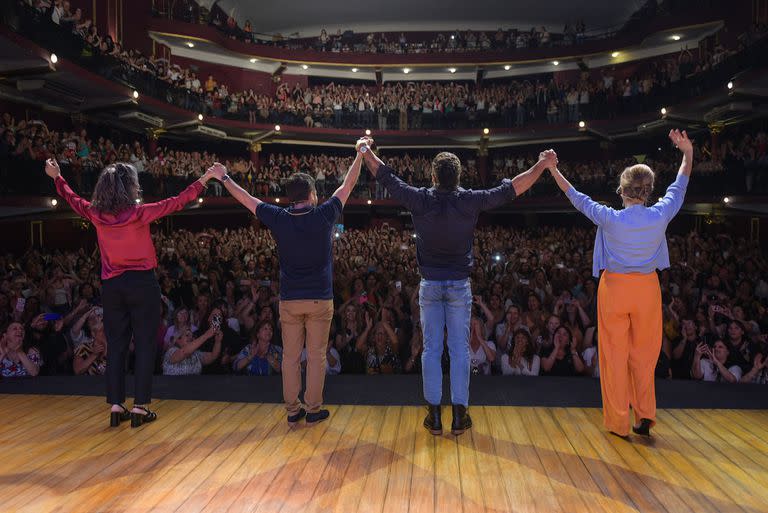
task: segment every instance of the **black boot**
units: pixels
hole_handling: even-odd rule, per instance
[[[650,436],[650,430],[652,423],[651,419],[642,418],[639,426],[633,426],[632,430],[635,433],[642,436],[646,436],[646,437]]]
[[[431,434],[436,435],[442,435],[441,409],[441,405],[434,405],[428,404],[428,413],[424,420],[423,425]]]
[[[472,427],[472,421],[465,406],[453,404],[452,409],[453,417],[451,430],[452,434],[457,436],[461,434]]]

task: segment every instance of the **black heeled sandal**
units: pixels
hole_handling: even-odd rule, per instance
[[[142,406],[134,406],[134,408],[140,409],[147,413],[136,413],[131,411],[130,415],[131,423],[131,427],[134,428],[140,427],[142,424],[151,422],[157,419],[157,414],[153,412]]]
[[[118,427],[121,422],[129,420],[131,418],[129,410],[122,404],[119,404],[123,411],[119,412],[112,411],[110,415],[110,427]]]

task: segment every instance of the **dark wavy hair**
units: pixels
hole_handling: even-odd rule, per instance
[[[455,154],[448,152],[440,152],[433,160],[431,166],[433,179],[438,189],[451,191],[456,189],[459,184],[461,172],[461,163],[459,159]]]
[[[124,211],[135,207],[141,190],[136,169],[131,164],[123,163],[114,163],[104,168],[99,177],[92,196],[91,207],[100,212],[116,215]]]
[[[522,355],[527,362],[531,362],[533,357],[536,353],[534,346],[532,337],[529,329],[519,328],[514,332],[512,340],[514,342],[510,345],[509,352],[510,358],[514,352],[516,342],[515,341],[518,334],[522,334],[526,338],[527,342],[526,347]]]

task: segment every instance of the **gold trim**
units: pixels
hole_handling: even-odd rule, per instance
[[[469,62],[432,63],[363,64],[316,61],[306,61],[261,56],[257,54],[247,54],[227,48],[216,42],[203,38],[176,33],[148,30],[149,35],[153,34],[208,43],[236,55],[240,55],[248,59],[255,58],[265,61],[333,67],[356,67],[362,69],[375,67],[386,68],[432,68],[449,66],[453,67],[468,66],[495,66],[529,64],[559,60],[562,64],[564,60],[572,60],[606,54],[606,51],[560,56],[554,56],[546,58],[525,60],[513,60]],[[678,27],[657,32],[655,34],[686,30],[720,24],[722,20],[708,22]],[[613,51],[626,51],[625,47]],[[644,38],[641,44],[648,38]]]

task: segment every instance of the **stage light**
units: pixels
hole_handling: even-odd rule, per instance
[[[339,237],[340,239],[340,235],[337,231],[334,235],[336,236],[334,237],[338,239]]]
[[[351,71],[354,73],[358,72],[358,68],[354,67],[355,68],[351,68]]]
[[[723,198],[723,202],[727,204],[731,202],[731,199],[727,196]]]
[[[307,70],[309,66],[306,64],[302,64],[301,66],[303,70]]]
[[[410,73],[410,68],[403,68],[403,73],[406,74]]]
[[[198,117],[197,117],[199,121],[203,121],[203,114],[198,114]]]
[[[414,232],[412,235],[412,238],[416,239],[417,237],[417,236]]]
[[[52,53],[50,57],[50,59],[51,63],[55,64],[58,62],[58,58],[56,54],[54,53]]]
[[[58,203],[58,200],[55,198],[53,198],[50,200],[50,204],[52,207],[56,207]]]
[[[457,69],[452,67],[453,68],[448,68],[448,71],[453,74],[454,73],[458,70]]]
[[[667,109],[664,107],[662,107],[660,111],[662,115],[666,115],[667,113]]]
[[[732,90],[734,86],[732,81],[729,81],[727,84],[727,88],[730,90]]]
[[[371,134],[371,130],[370,129],[366,129],[365,131],[365,135],[368,136],[372,135]]]
[[[371,205],[372,204],[372,200],[370,199],[368,199],[367,202],[368,205]]]
[[[453,39],[451,40],[455,39],[455,35],[452,34],[450,37],[450,39]]]
[[[140,198],[136,198],[135,201],[136,204],[140,204],[141,203],[141,199]]]
[[[204,200],[203,199],[201,196],[200,198],[197,199],[199,200],[197,200],[199,204],[202,204]]]
[[[583,121],[579,121],[578,126],[582,129],[586,127],[586,125],[585,121],[581,120]]]
[[[559,66],[560,62],[556,60],[551,63],[555,66]]]
[[[134,90],[132,94],[133,98],[137,100],[139,97],[139,92],[136,90]]]
[[[679,41],[681,38],[681,36],[677,34],[675,34],[671,36],[671,39],[675,41]]]
[[[190,48],[194,48],[195,44],[192,42],[188,41],[187,43],[186,41],[186,45]]]
[[[511,69],[511,65],[505,65],[504,68],[504,70],[508,70],[507,71]]]
[[[483,128],[483,134],[485,135],[489,135],[490,131],[489,128],[485,127],[487,128]]]
[[[258,62],[258,59],[256,58],[253,58],[249,59],[250,64],[251,63],[255,63]]]
[[[658,151],[662,151],[662,148],[660,147],[658,147]]]
[[[621,52],[615,51],[611,53],[611,57],[613,58],[617,58],[620,54],[620,53]]]
[[[280,132],[281,128],[279,124],[277,125],[275,125],[274,129],[276,132]]]
[[[501,256],[498,254],[497,254],[494,256],[494,260],[497,262],[501,261]]]
[[[663,197],[659,197],[658,200],[659,202],[663,200]]]
[[[280,203],[280,199],[278,196],[276,199],[275,197],[275,202],[278,203]]]

